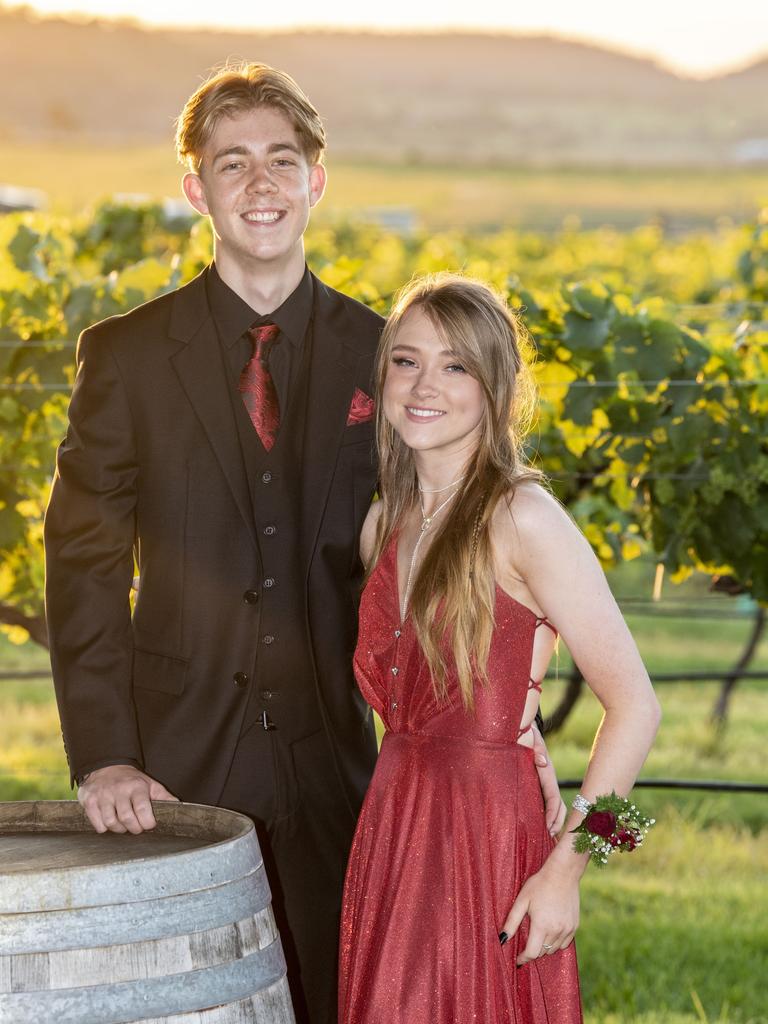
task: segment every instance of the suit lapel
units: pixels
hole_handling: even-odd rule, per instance
[[[305,545],[305,565],[309,567],[318,536],[355,387],[360,353],[345,342],[343,309],[326,287],[313,275],[315,294],[312,347],[309,378],[309,388],[303,452],[301,535]]]
[[[207,302],[204,272],[176,295],[171,318],[170,337],[185,344],[171,356],[171,362],[183,388],[201,423],[230,488],[235,503],[249,531],[254,545],[258,547],[249,487],[231,403],[229,388],[217,334]]]

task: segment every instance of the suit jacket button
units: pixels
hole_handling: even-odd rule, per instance
[[[268,484],[272,479],[272,475],[270,471],[265,471],[262,475],[261,479],[263,483]]]
[[[267,536],[272,536],[276,534],[277,530],[275,526],[270,524],[263,528],[263,533]]]
[[[274,577],[268,576],[263,580],[263,586],[268,589],[274,586],[276,581]]]
[[[269,645],[273,643],[275,639],[274,635],[268,634],[262,638],[264,644]]]
[[[247,685],[248,681],[248,677],[246,673],[242,672],[236,672],[233,676],[233,681],[236,687],[243,688]]]
[[[259,602],[259,595],[258,591],[254,590],[247,590],[243,595],[243,599],[245,603],[253,605]]]

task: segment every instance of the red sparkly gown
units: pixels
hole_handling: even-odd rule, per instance
[[[526,941],[528,918],[515,937],[502,947],[497,936],[523,882],[538,870],[554,844],[546,829],[542,796],[531,749],[517,743],[528,688],[539,685],[529,678],[537,627],[550,625],[497,587],[496,622],[488,663],[489,686],[475,686],[475,713],[465,713],[454,681],[451,703],[437,702],[426,664],[408,620],[400,624],[395,537],[376,565],[362,597],[355,671],[362,694],[383,720],[387,729],[353,842],[345,884],[341,932],[339,1024],[580,1024],[582,1016],[574,945],[516,969],[515,960]]]

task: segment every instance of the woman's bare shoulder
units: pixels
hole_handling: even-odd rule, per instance
[[[577,540],[581,535],[570,514],[550,491],[535,480],[525,480],[510,489],[505,501],[500,502],[495,514],[493,527],[495,544],[516,562],[526,553],[539,551],[544,547]]]
[[[500,503],[501,521],[523,534],[560,527],[567,523],[572,526],[573,522],[568,512],[551,492],[537,480],[525,480],[512,487],[506,497],[506,502]]]

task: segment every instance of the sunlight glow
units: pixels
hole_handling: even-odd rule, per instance
[[[77,11],[78,15],[131,18],[156,26],[204,26],[220,29],[272,30],[312,26],[322,28],[370,28],[386,30],[459,29],[555,34],[606,45],[652,58],[683,74],[704,75],[735,68],[768,54],[768,18],[755,0],[730,0],[726,11],[719,5],[707,5],[698,0],[646,0],[641,7],[604,0],[575,4],[570,0],[545,0],[535,5],[518,5],[502,14],[495,0],[475,0],[470,14],[451,14],[443,3],[412,4],[412,0],[390,0],[385,9],[368,10],[350,0],[329,0],[323,5],[295,0],[287,11],[285,5],[253,7],[254,15],[239,0],[220,0],[214,5],[194,0],[34,0],[33,9],[46,14]]]

